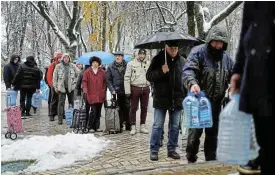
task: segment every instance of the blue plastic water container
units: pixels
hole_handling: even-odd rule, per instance
[[[42,104],[42,96],[40,92],[37,92],[33,94],[32,99],[32,106],[35,107],[40,107]]]
[[[67,125],[71,126],[73,115],[73,110],[74,110],[72,106],[73,105],[69,105],[69,107],[66,111],[65,113],[66,123]]]
[[[8,107],[12,106],[16,106],[17,92],[17,91],[12,90],[8,90],[6,96],[6,106]]]

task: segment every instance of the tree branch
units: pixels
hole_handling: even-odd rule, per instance
[[[65,13],[70,19],[71,21],[73,17],[65,1],[61,1],[62,8],[64,9]]]
[[[223,10],[212,18],[208,23],[210,27],[209,29],[208,29],[204,27],[204,32],[206,32],[213,26],[217,24],[223,20],[238,7],[242,2],[243,1],[235,1],[233,2]]]
[[[38,3],[38,7],[40,11],[41,16],[47,21],[53,30],[54,32],[60,40],[64,45],[67,49],[68,48],[70,47],[70,43],[65,36],[60,30],[59,28],[50,16],[45,10],[45,6],[43,5],[45,5],[43,1],[39,1]],[[33,2],[32,4],[34,4]]]

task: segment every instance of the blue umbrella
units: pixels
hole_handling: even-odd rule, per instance
[[[114,60],[114,55],[112,53],[101,51],[96,51],[94,52],[89,52],[84,54],[77,59],[76,62],[79,63],[86,65],[90,65],[89,60],[90,58],[94,56],[98,57],[102,60],[102,64],[111,64]]]
[[[115,57],[114,56],[112,53],[101,51],[98,51],[94,52],[89,52],[84,54],[77,59],[76,62],[79,63],[86,65],[90,65],[89,60],[92,56],[94,56],[98,57],[102,60],[102,64],[104,65],[108,64],[112,64],[114,60]],[[127,55],[125,55],[124,58],[126,62],[132,61],[131,60],[131,56]]]

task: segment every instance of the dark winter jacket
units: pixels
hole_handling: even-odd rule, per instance
[[[20,88],[21,89],[28,89],[31,91],[35,91],[36,89],[40,89],[40,84],[41,76],[39,68],[36,66],[35,65],[35,61],[33,57],[31,56],[29,56],[24,63],[20,65],[12,83],[13,84],[17,84]]]
[[[147,71],[146,75],[146,79],[153,84],[153,108],[159,108],[171,110],[182,110],[182,101],[186,95],[186,91],[183,87],[181,79],[181,73],[186,60],[182,57],[178,55],[173,60],[167,52],[167,63],[170,71],[164,74],[161,67],[165,64],[165,53],[166,52],[162,51],[153,58],[151,63]]]
[[[75,94],[77,95],[75,96],[81,96],[82,94],[82,82],[83,74],[85,71],[86,70],[90,67],[90,65],[86,65],[85,68],[85,70],[82,70],[79,75],[77,81],[76,85],[76,89],[74,90],[76,90]]]
[[[115,62],[107,68],[107,86],[110,92],[112,92],[114,91],[119,94],[125,94],[124,85],[124,76],[126,69],[127,65],[126,61],[123,60],[121,73],[119,70]]]
[[[4,66],[4,79],[5,85],[7,89],[10,88],[11,88],[12,80],[13,80],[15,75],[17,71],[19,66],[20,58],[18,55],[12,55],[11,54],[10,63]],[[19,58],[18,62],[16,65],[14,62],[15,58]],[[18,88],[15,83],[15,89],[17,89]]]
[[[187,59],[187,62],[184,67],[183,72],[183,78],[182,76],[184,86],[189,90],[193,84],[198,84],[202,92],[203,90],[210,101],[221,102],[224,97],[226,89],[227,89],[229,84],[232,72],[233,62],[229,55],[225,51],[227,46],[226,31],[218,26],[214,26],[209,32],[208,36],[206,39],[206,44],[204,44],[194,47],[191,51]],[[223,50],[220,55],[219,59],[215,58],[214,57],[209,50],[208,46],[212,40],[218,40],[223,42],[224,44]]]
[[[273,116],[272,110],[274,99],[273,94],[274,96],[273,80],[274,71],[273,61],[275,57],[275,2],[266,2],[255,1],[251,2],[244,2],[242,29],[240,37],[239,48],[236,57],[236,63],[234,67],[233,73],[237,73],[241,75],[242,78],[240,100],[240,110],[245,112],[254,114],[257,116]]]

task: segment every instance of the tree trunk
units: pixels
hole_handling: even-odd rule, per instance
[[[107,43],[106,38],[107,33],[106,35],[107,20],[107,2],[103,1],[102,0],[103,13],[103,17],[102,24],[103,22],[102,29],[102,50],[105,51],[106,49],[106,41]]]
[[[24,42],[26,30],[26,28],[28,20],[27,16],[28,10],[28,2],[26,2],[25,5],[24,11],[24,15],[23,20],[21,33],[20,42],[19,49],[20,47],[19,54],[22,55],[22,53]]]
[[[116,51],[120,50],[120,44],[122,36],[121,35],[121,22],[120,19],[117,23],[117,41],[116,45],[115,50]]]
[[[195,36],[195,24],[194,15],[195,17],[194,12],[194,1],[188,1],[186,2],[187,8],[187,13],[188,23],[187,21],[188,29],[188,34],[194,36]]]
[[[197,27],[198,35],[199,38],[204,40],[206,36],[203,29],[203,25],[204,21],[203,20],[203,16],[200,12],[200,7],[202,4],[202,2],[200,1],[196,1],[195,4],[195,15]]]

